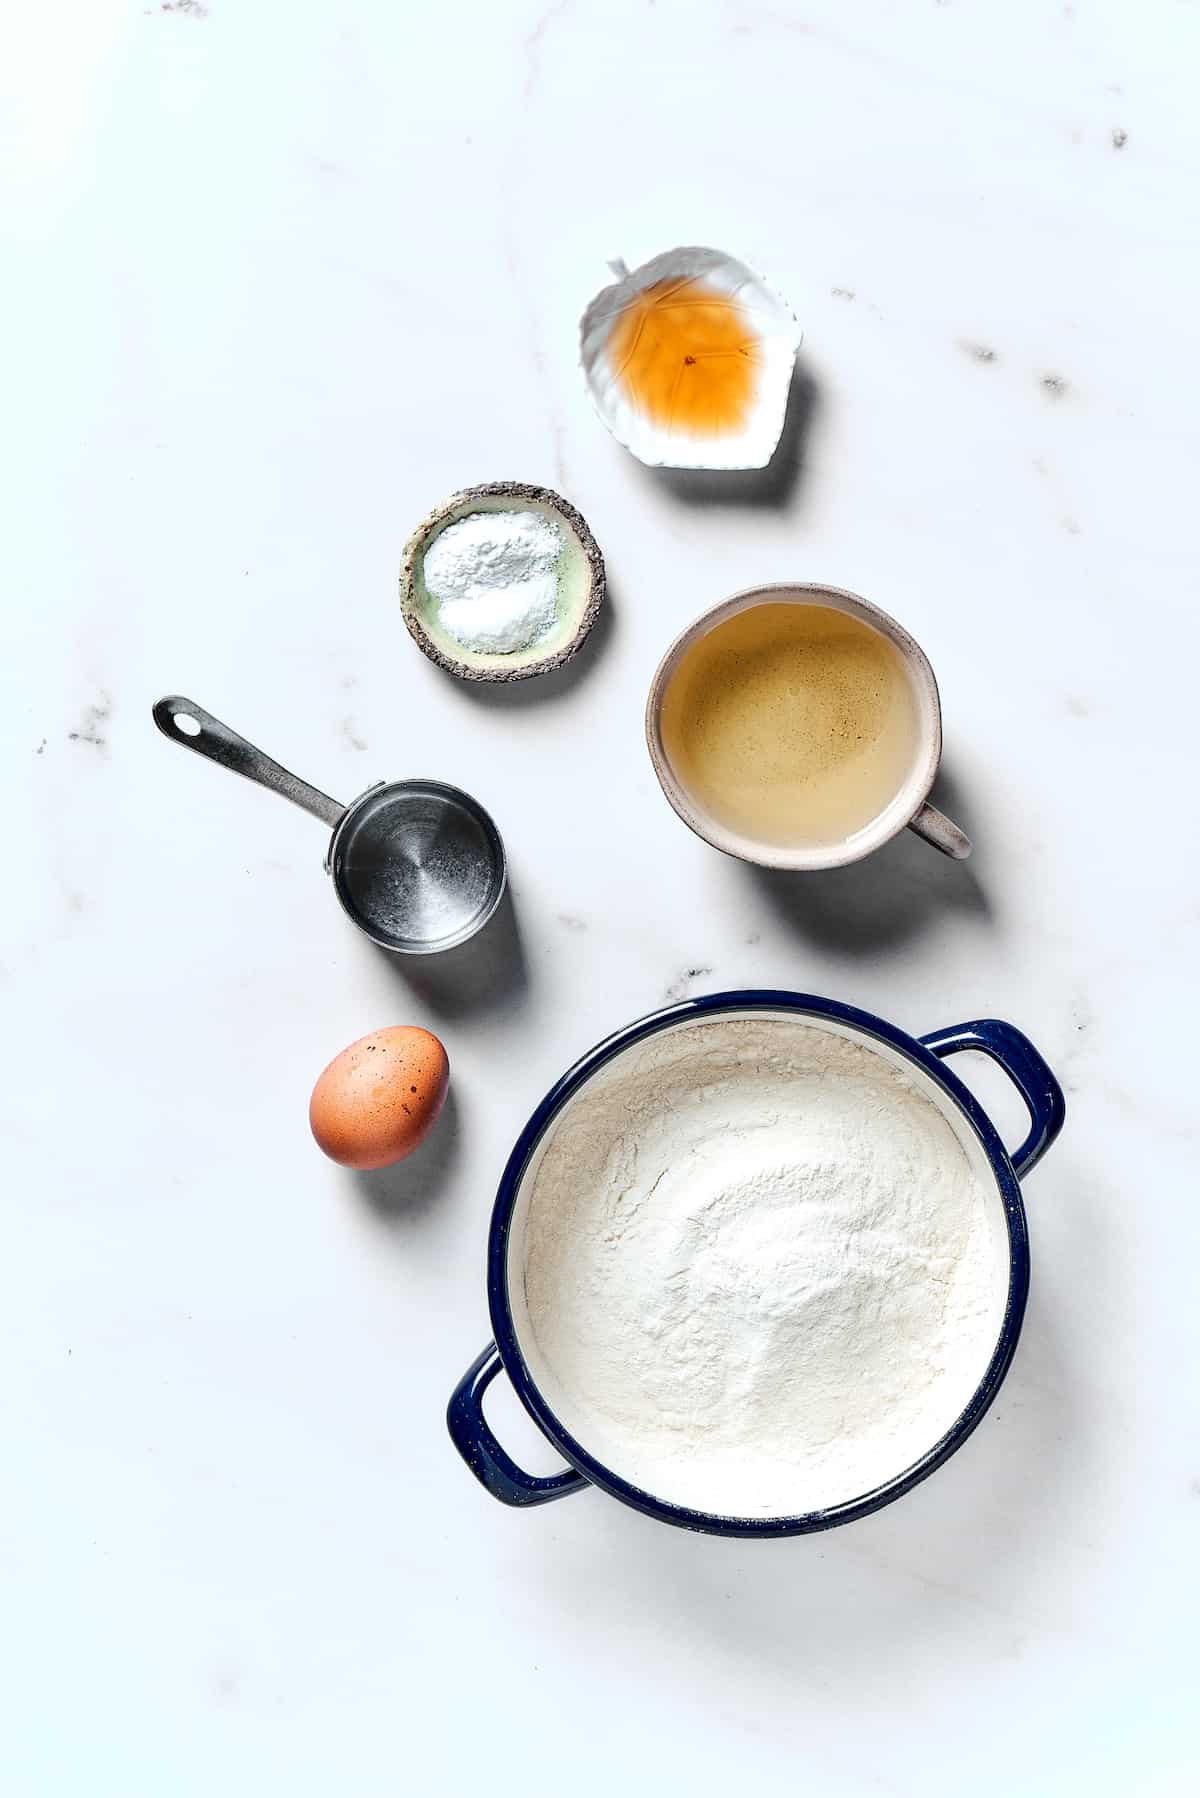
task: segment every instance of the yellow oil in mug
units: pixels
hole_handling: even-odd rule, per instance
[[[664,749],[676,777],[701,812],[736,836],[776,848],[836,847],[870,825],[900,790],[919,755],[921,736],[917,696],[903,657],[890,640],[874,628],[829,606],[769,601],[739,612],[717,625],[688,648],[669,681],[662,704],[660,725]]]

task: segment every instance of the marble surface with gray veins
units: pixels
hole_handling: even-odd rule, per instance
[[[11,160],[5,456],[8,648],[3,663],[9,859],[4,898],[4,1538],[6,1783],[23,1797],[311,1793],[723,1792],[1157,1797],[1194,1790],[1194,1574],[1199,1509],[1194,1051],[1196,904],[1196,9],[1178,5],[690,0],[331,7],[262,1],[26,8],[5,66]],[[1068,1088],[1069,1128],[1028,1185],[1034,1276],[1025,1337],[997,1405],[959,1457],[900,1505],[825,1537],[742,1545],[669,1531],[592,1492],[525,1515],[492,1504],[459,1463],[442,1427],[447,1393],[489,1334],[483,1283],[486,1222],[500,1166],[530,1108],[567,1063],[610,1028],[679,996],[741,985],[789,985],[865,1005],[915,1032],[994,1013],[1029,1031]],[[851,587],[899,617],[927,648],[943,689],[947,752],[937,796],[979,843],[963,867],[904,839],[865,866],[802,881],[759,875],[693,840],[658,793],[642,741],[642,699],[663,646],[694,613],[741,586],[796,576]],[[760,478],[650,473],[615,446],[592,413],[575,368],[575,319],[617,255],[631,263],[682,241],[721,245],[758,265],[792,301],[805,335],[782,454]],[[513,908],[454,964],[392,965],[353,932],[328,890],[320,824],[158,737],[149,708],[162,692],[184,692],[340,799],[385,776],[432,775],[467,786],[493,811],[511,852]],[[456,486],[507,478],[551,484],[582,509],[607,555],[611,600],[583,655],[562,674],[492,692],[450,682],[405,636],[396,593],[399,553],[413,523]],[[353,1177],[320,1158],[307,1135],[306,1095],[325,1060],[365,1029],[410,1020],[444,1036],[453,1066],[453,1107],[420,1155],[387,1175]],[[532,1467],[555,1459],[499,1388],[495,1425]],[[1020,1106],[986,1066],[977,1083],[1012,1140]]]

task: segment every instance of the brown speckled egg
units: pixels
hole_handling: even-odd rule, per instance
[[[419,1146],[440,1114],[448,1090],[449,1062],[440,1039],[421,1027],[402,1026],[380,1030],[356,1040],[329,1063],[315,1084],[308,1113],[314,1138],[324,1153],[342,1165],[361,1170],[380,1169],[404,1158]]]

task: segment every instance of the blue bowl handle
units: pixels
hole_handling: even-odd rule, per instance
[[[1010,1157],[1017,1176],[1022,1176],[1033,1167],[1060,1133],[1065,1117],[1065,1099],[1057,1079],[1030,1040],[1014,1026],[996,1019],[983,1019],[942,1030],[919,1039],[939,1060],[963,1050],[978,1050],[997,1062],[1017,1087],[1028,1108],[1032,1124],[1028,1137]]]
[[[539,1505],[578,1490],[590,1482],[572,1468],[552,1476],[533,1476],[520,1469],[499,1443],[483,1415],[482,1396],[503,1366],[494,1342],[490,1341],[456,1387],[448,1405],[447,1424],[452,1440],[466,1464],[492,1496],[510,1506]]]

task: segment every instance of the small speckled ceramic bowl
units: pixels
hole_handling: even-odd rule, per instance
[[[603,556],[584,518],[569,502],[548,488],[519,482],[495,482],[463,489],[429,514],[416,528],[405,547],[400,574],[401,609],[407,629],[425,655],[448,673],[473,681],[509,682],[552,671],[573,658],[589,634],[605,596],[606,582]],[[438,604],[429,593],[424,580],[424,556],[438,535],[448,526],[470,514],[484,511],[532,511],[548,517],[565,531],[568,545],[560,561],[558,614],[550,631],[525,649],[505,653],[472,651],[455,639],[440,623]]]

